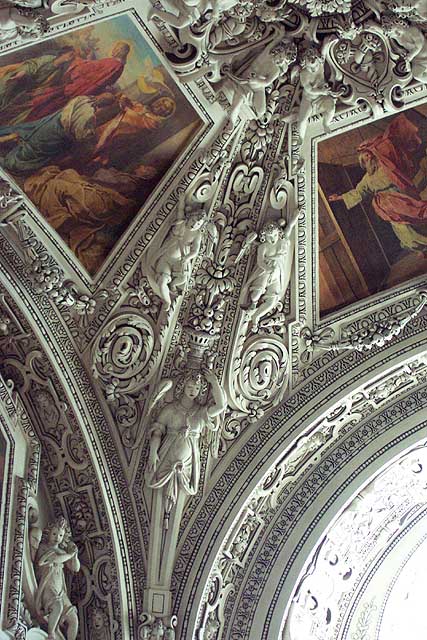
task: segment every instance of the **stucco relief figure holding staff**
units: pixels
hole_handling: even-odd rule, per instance
[[[42,620],[47,620],[48,632],[48,640],[62,640],[64,637],[60,630],[61,626],[66,625],[66,640],[76,640],[78,629],[78,619],[76,607],[72,605],[68,596],[64,573],[65,567],[72,572],[78,572],[80,568],[77,546],[70,539],[71,532],[64,518],[60,517],[44,530],[42,540],[36,556],[36,574],[38,578],[38,588],[36,594],[36,609]]]
[[[149,433],[150,443],[149,457],[145,476],[148,487],[152,489],[164,489],[165,511],[169,512],[176,503],[180,492],[186,495],[195,495],[198,490],[200,478],[200,441],[205,430],[214,431],[218,429],[218,419],[226,407],[226,397],[215,374],[205,369],[202,374],[196,371],[189,373],[175,385],[174,398],[165,404],[151,426]],[[174,383],[170,380],[162,382],[152,403],[152,407],[159,402],[160,398],[171,390]],[[203,402],[203,395],[208,398]]]
[[[258,237],[258,244],[256,259],[256,265],[252,274],[242,290],[239,305],[251,315],[252,329],[256,331],[261,319],[276,308],[283,299],[289,284],[294,254],[294,243],[292,239],[292,232],[298,218],[299,210],[295,210],[287,224],[285,220],[268,222],[264,225],[259,234],[253,233],[248,238],[236,260],[237,263]]]

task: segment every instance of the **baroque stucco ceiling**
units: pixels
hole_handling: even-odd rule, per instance
[[[0,290],[0,536],[0,638],[53,638],[255,640],[318,638],[360,638],[374,579],[359,602],[358,581],[342,579],[369,565],[372,549],[341,562],[342,547],[329,565],[338,570],[316,583],[326,539],[339,545],[341,534],[324,533],[371,477],[425,437],[427,352],[426,348],[427,192],[426,142],[427,16],[423,1],[198,0],[149,1],[5,0],[0,9]],[[399,502],[380,506],[391,523],[402,506],[416,525],[424,512],[408,489]],[[328,606],[306,586],[326,582],[333,596]],[[66,535],[58,547],[51,531]]]

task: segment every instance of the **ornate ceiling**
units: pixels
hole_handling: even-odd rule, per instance
[[[423,1],[337,0],[173,0],[150,3],[146,0],[2,0],[0,18],[0,638],[122,640],[221,640],[383,639],[399,623],[378,610],[392,611],[406,592],[409,558],[421,557],[424,542],[427,337],[427,12]],[[394,573],[402,575],[381,600],[377,587]],[[366,536],[350,548],[364,524]]]

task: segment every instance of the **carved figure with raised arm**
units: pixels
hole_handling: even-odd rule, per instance
[[[177,13],[173,13],[169,11],[165,11],[154,8],[149,12],[148,19],[156,17],[173,27],[178,28],[183,28],[192,25],[203,16],[209,12],[210,19],[214,21],[218,20],[221,13],[230,9],[240,1],[238,0],[174,0],[172,4]]]
[[[36,558],[36,575],[38,579],[38,588],[36,594],[36,609],[41,618],[47,621],[48,631],[48,640],[58,640],[64,638],[59,629],[66,625],[66,640],[76,640],[78,629],[78,619],[76,607],[72,605],[68,596],[64,572],[66,568],[72,572],[78,572],[80,568],[77,546],[71,541],[71,533],[65,518],[61,517],[47,526],[43,533],[42,540]]]
[[[259,242],[257,250],[255,269],[241,292],[240,304],[243,309],[247,309],[251,315],[252,329],[256,332],[261,319],[276,308],[283,299],[289,284],[294,254],[294,242],[292,238],[292,232],[298,219],[299,211],[295,210],[287,225],[285,220],[269,222],[263,226],[259,235]],[[257,238],[253,235],[247,239],[252,242]],[[242,250],[237,259],[238,261],[242,254]]]
[[[318,114],[322,114],[324,130],[328,132],[335,114],[336,98],[340,95],[333,91],[325,79],[324,70],[324,59],[321,53],[316,47],[310,46],[302,53],[300,64],[301,68],[300,75],[300,81],[302,89],[302,93],[298,116],[299,143],[302,144],[305,136],[309,120],[312,115]]]
[[[207,213],[203,206],[197,203],[185,204],[185,194],[183,194],[178,205],[178,212],[177,219],[159,248],[150,252],[147,261],[147,276],[154,292],[164,301],[166,310],[171,306],[173,296],[185,291],[190,276],[192,260],[198,255],[202,244],[203,228],[207,222]]]
[[[267,95],[271,92],[274,82],[282,75],[286,74],[291,64],[296,61],[297,51],[295,44],[282,39],[276,39],[261,50],[257,49],[251,52],[251,59],[243,61],[239,69],[224,70],[224,75],[230,79],[233,93],[230,115],[226,126],[227,130],[233,130],[244,104],[250,107],[257,119],[261,119],[267,112]]]
[[[395,40],[399,46],[406,51],[405,59],[407,66],[411,71],[414,79],[424,83],[427,82],[427,41],[423,32],[416,26],[411,24],[405,19],[397,15],[387,13],[382,15],[381,22],[384,34]]]
[[[170,511],[177,500],[178,495],[181,491],[186,495],[195,495],[198,490],[200,475],[200,441],[204,430],[215,431],[218,427],[218,419],[226,407],[226,396],[215,374],[205,368],[202,373],[195,371],[189,373],[175,384],[174,398],[163,407],[149,430],[150,445],[149,456],[145,477],[148,486],[153,489],[164,489],[165,511]],[[200,398],[207,395],[207,399],[203,402]],[[170,383],[168,390],[172,387]]]

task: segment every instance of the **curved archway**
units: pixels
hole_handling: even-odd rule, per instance
[[[310,552],[328,525],[352,494],[374,473],[398,453],[421,438],[427,396],[424,389],[426,354],[420,342],[415,348],[413,344],[402,344],[387,354],[388,365],[375,366],[367,361],[358,371],[359,376],[353,375],[352,392],[345,394],[341,376],[336,376],[336,387],[341,386],[341,394],[334,404],[322,403],[319,397],[333,395],[334,385],[321,390],[310,405],[311,411],[295,412],[298,417],[305,415],[301,421],[287,421],[285,432],[283,419],[277,419],[280,411],[273,413],[268,424],[281,434],[283,444],[292,432],[301,449],[283,445],[281,464],[278,455],[274,465],[265,465],[257,489],[246,492],[244,509],[231,509],[232,494],[220,511],[229,513],[228,526],[221,530],[213,525],[198,558],[203,554],[203,550],[210,549],[211,572],[208,580],[206,555],[199,563],[205,567],[204,577],[197,584],[197,591],[203,604],[198,611],[198,620],[194,608],[188,617],[190,634],[196,626],[203,630],[208,622],[216,626],[212,612],[220,606],[219,629],[227,628],[228,637],[279,638],[282,617],[298,576]],[[416,355],[396,366],[403,352],[411,352],[411,345]],[[246,490],[250,474],[253,481],[255,468],[252,464],[246,479]],[[273,450],[272,442],[268,441],[262,458],[268,460],[265,450]],[[226,577],[217,569],[221,564],[228,572]],[[274,555],[266,558],[262,557],[263,550]],[[263,514],[257,520],[257,508]],[[352,443],[354,451],[345,449]],[[294,463],[288,454],[293,451]],[[259,431],[250,437],[260,436]],[[295,434],[295,422],[299,432]]]

